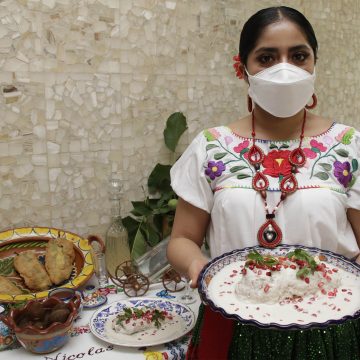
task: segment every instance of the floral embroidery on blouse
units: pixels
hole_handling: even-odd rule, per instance
[[[213,179],[214,181],[215,177],[219,177],[225,169],[225,166],[223,162],[221,161],[216,162],[214,161],[209,161],[208,163],[208,167],[206,168],[205,173],[212,181]]]
[[[338,180],[344,187],[348,187],[348,185],[351,181],[353,176],[352,175],[350,168],[350,164],[347,160],[346,162],[335,161],[334,164],[334,174],[335,176]]]
[[[349,190],[356,180],[355,173],[358,169],[358,161],[347,147],[354,141],[355,129],[350,127],[346,127],[335,136],[329,131],[322,135],[309,139],[303,149],[307,157],[305,169],[298,170],[310,180],[316,178],[334,190],[333,185],[324,183],[331,178],[340,185],[342,189]],[[243,183],[244,179],[253,177],[254,170],[248,161],[248,153],[251,146],[250,139],[242,138],[232,133],[228,127],[220,127],[205,130],[203,133],[207,141],[206,150],[208,159],[203,168],[209,184],[226,174],[232,174],[244,186],[248,187],[249,183]],[[263,143],[268,143],[269,152],[265,155],[263,163],[263,174],[280,180],[291,173],[291,166],[289,159],[291,141],[277,142],[259,141]],[[311,184],[305,184],[304,187],[320,187],[319,182]]]
[[[278,178],[280,177],[284,177],[291,174],[291,169],[292,167],[289,161],[289,157],[291,152],[290,150],[271,150],[266,156],[265,154],[263,164],[264,169],[263,174]]]
[[[324,181],[329,179],[331,173],[333,173],[338,182],[345,188],[349,188],[355,183],[355,177],[353,174],[358,168],[358,160],[353,157],[351,164],[347,161],[343,162],[339,161],[339,158],[349,158],[349,151],[342,145],[350,145],[352,141],[355,131],[353,128],[347,127],[336,136],[335,137],[336,142],[328,148],[317,142],[312,144],[313,139],[310,143],[313,147],[310,149],[305,149],[307,156],[311,151],[316,154],[310,159],[316,159],[313,164],[310,177],[315,176]],[[330,158],[334,160],[332,165],[327,162],[320,162],[327,158]]]

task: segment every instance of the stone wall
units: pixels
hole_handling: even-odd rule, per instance
[[[179,154],[201,128],[230,122],[246,113],[246,86],[234,76],[232,58],[237,52],[240,31],[245,20],[260,8],[281,4],[277,1],[211,0],[1,0],[0,8],[0,229],[26,225],[58,227],[84,235],[93,232],[103,234],[109,220],[109,203],[107,197],[107,182],[111,172],[116,172],[124,181],[124,215],[131,209],[130,200],[142,200],[148,175],[157,162],[167,163],[173,160],[163,143],[162,133],[166,119],[173,111],[182,111],[187,118],[189,127],[178,148]],[[314,26],[320,45],[317,75],[318,112],[333,119],[360,127],[360,101],[358,59],[360,52],[360,0],[295,0],[284,3],[302,11]]]

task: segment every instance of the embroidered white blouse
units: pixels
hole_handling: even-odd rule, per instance
[[[266,221],[264,203],[261,195],[252,188],[252,181],[255,171],[247,159],[247,154],[252,143],[251,139],[238,136],[226,125],[201,131],[171,169],[171,184],[176,194],[193,205],[208,212],[212,217],[207,232],[207,238],[212,258],[232,250],[257,245],[257,232]],[[276,222],[282,230],[284,244],[301,244],[307,246],[313,246],[341,254],[351,259],[359,254],[359,248],[351,226],[347,219],[346,212],[348,208],[360,209],[360,172],[359,168],[360,154],[360,133],[354,129],[345,125],[334,123],[328,131],[317,136],[304,138],[302,147],[308,158],[304,167],[298,169],[296,176],[298,183],[298,190],[283,201],[276,212]],[[268,178],[270,185],[266,196],[270,213],[280,198],[279,182],[292,171],[288,158],[290,151],[299,146],[299,140],[281,141],[257,140],[256,144],[264,151],[265,157],[261,170]]]

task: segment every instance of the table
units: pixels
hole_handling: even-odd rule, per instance
[[[113,360],[114,358],[128,360],[177,360],[184,359],[187,348],[190,338],[190,333],[175,341],[161,345],[144,348],[136,348],[117,346],[101,341],[90,332],[89,325],[89,321],[92,315],[97,309],[90,310],[84,309],[77,320],[75,321],[69,342],[59,350],[49,354],[38,355],[30,353],[23,349],[19,343],[14,344],[0,353],[1,359],[12,360],[42,359],[45,360],[75,360],[79,359],[90,360]],[[143,296],[159,298],[166,296],[170,300],[176,301],[183,292],[173,293],[167,293],[160,283],[151,285],[148,292]],[[120,300],[129,299],[119,288],[114,288],[120,291],[115,294],[108,293],[108,303]],[[197,317],[198,308],[200,304],[200,299],[195,289],[196,302],[189,305]],[[95,284],[96,279],[92,278],[89,283]]]

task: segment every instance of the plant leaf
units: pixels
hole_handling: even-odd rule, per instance
[[[351,188],[354,184],[356,180],[356,177],[354,176],[352,176],[351,180],[348,185],[348,188]]]
[[[247,178],[252,176],[245,174],[239,174],[238,176],[237,174],[237,179],[242,179]]]
[[[161,240],[160,235],[154,228],[151,224],[152,223],[143,223],[142,227],[141,227],[143,234],[145,231],[145,236],[147,240],[147,243],[152,247],[154,246]]]
[[[358,160],[356,159],[352,159],[352,170],[353,172],[357,171],[358,167]]]
[[[131,250],[131,259],[135,260],[136,259],[145,253],[147,249],[147,244],[145,239],[142,233],[141,228],[141,223],[140,223],[136,233],[135,236],[133,244]]]
[[[165,129],[163,133],[166,146],[172,151],[174,152],[180,138],[187,128],[186,117],[180,112],[176,112],[171,114],[167,120]]]
[[[285,143],[281,145],[279,149],[279,150],[285,148],[289,148],[289,144],[285,144]]]
[[[167,206],[168,201],[173,198],[177,198],[177,196],[172,189],[171,191],[167,191],[162,193],[160,199],[157,199],[156,206],[152,207],[155,209],[156,208],[162,207],[165,203]]]
[[[208,144],[206,147],[206,151],[207,151],[214,148],[218,148],[220,146],[213,144]]]
[[[171,183],[170,177],[170,173],[171,165],[163,165],[158,163],[154,168],[149,176],[147,186],[148,184],[149,192],[152,193],[159,191],[159,192],[170,191],[172,190],[170,183]]]
[[[162,233],[163,229],[164,215],[162,214],[154,214],[152,219],[153,223],[153,224],[158,232],[161,233]]]
[[[141,223],[141,221],[139,221],[129,216],[126,217],[122,219],[123,224],[127,230],[128,234],[128,238],[130,250],[132,248],[136,234]]]
[[[340,156],[343,157],[348,157],[349,154],[348,151],[347,151],[343,149],[338,149],[334,151]]]
[[[235,166],[236,167],[232,167],[230,170],[231,173],[235,173],[236,172],[244,169],[248,167],[246,166]]]
[[[323,169],[327,171],[331,171],[332,167],[330,164],[324,163],[319,163],[319,164]]]
[[[134,209],[130,212],[136,216],[146,216],[151,214],[152,212],[152,211],[151,207],[148,206],[145,201],[133,201],[132,204],[134,208]]]
[[[272,149],[276,148],[277,150],[278,148],[278,146],[277,145],[272,143],[273,144],[270,144],[269,148]]]
[[[329,176],[327,173],[323,172],[319,172],[313,175],[321,179],[322,180],[326,180],[330,177]]]
[[[214,155],[215,160],[218,160],[222,158],[227,155],[226,151],[225,153],[218,153]]]

